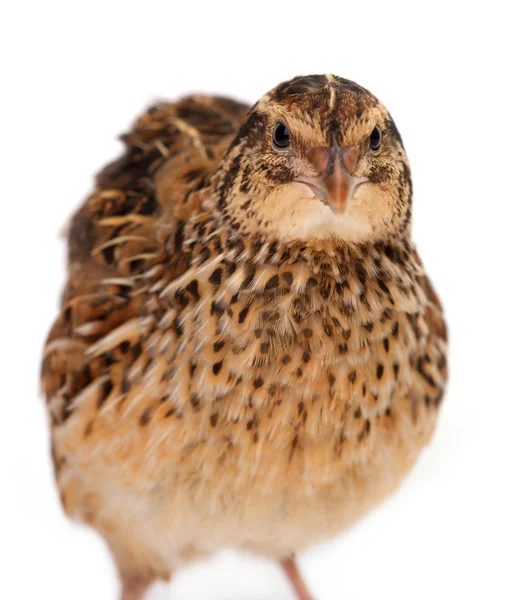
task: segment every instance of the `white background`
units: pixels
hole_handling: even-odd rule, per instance
[[[63,279],[64,245],[59,237],[68,216],[91,188],[93,173],[121,150],[115,138],[151,100],[195,91],[220,92],[253,102],[272,86],[297,74],[331,72],[358,81],[382,99],[396,119],[411,160],[415,187],[414,233],[419,249],[447,311],[451,336],[451,383],[436,436],[399,492],[347,534],[301,557],[303,573],[318,600],[382,599],[505,598],[505,518],[506,332],[504,308],[506,111],[504,23],[499,2],[374,2],[347,1],[232,4],[176,2],[58,2],[48,1],[4,3],[0,14],[1,73],[0,114],[0,309],[1,394],[0,593],[1,599],[110,600],[118,593],[115,572],[103,543],[93,532],[67,522],[58,504],[48,457],[48,438],[43,403],[39,396],[38,370],[42,343],[54,316]],[[276,565],[254,558],[227,553],[176,575],[172,585],[153,588],[148,600],[288,600],[294,597]]]

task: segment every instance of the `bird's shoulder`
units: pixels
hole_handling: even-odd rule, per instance
[[[100,171],[96,179],[96,187],[72,219],[69,236],[70,262],[89,260],[94,250],[102,244],[107,234],[115,233],[117,229],[103,229],[108,224],[123,227],[126,222],[135,222],[135,226],[149,226],[156,219],[163,218],[168,226],[175,220],[170,218],[180,213],[187,214],[193,209],[193,195],[207,186],[223,155],[245,119],[248,109],[245,104],[224,97],[192,95],[175,102],[159,102],[150,107],[136,120],[132,129],[121,137],[125,147],[123,154]]]

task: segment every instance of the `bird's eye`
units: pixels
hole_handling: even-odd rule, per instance
[[[290,142],[290,131],[288,127],[282,122],[278,122],[274,128],[273,137],[273,142],[275,147],[279,149],[285,149],[289,146]]]
[[[374,151],[378,151],[381,145],[382,137],[381,131],[377,125],[373,130],[370,136],[369,142],[370,146],[370,149]]]

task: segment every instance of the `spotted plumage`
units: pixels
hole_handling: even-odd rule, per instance
[[[106,538],[125,584],[124,598],[140,598],[150,580],[166,578],[183,563],[231,545],[282,560],[301,598],[310,598],[288,558],[294,553],[340,532],[396,487],[432,434],[446,379],[446,333],[440,305],[411,239],[411,179],[401,139],[389,113],[370,93],[350,81],[327,75],[296,78],[277,87],[252,107],[219,97],[194,96],[148,108],[125,137],[126,153],[98,175],[96,188],[72,220],[69,233],[69,273],[59,316],[51,330],[44,352],[42,378],[51,421],[53,462],[66,513],[95,527]],[[273,130],[281,121],[288,148],[276,148]],[[380,149],[370,150],[369,137],[376,126],[382,135]]]

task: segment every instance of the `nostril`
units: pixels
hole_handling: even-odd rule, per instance
[[[320,175],[324,174],[327,170],[329,164],[330,154],[329,149],[325,147],[315,147],[310,150],[308,156],[310,161]]]
[[[351,175],[355,171],[358,161],[359,150],[355,147],[347,147],[342,149],[341,153],[342,159],[343,164],[347,171]]]

